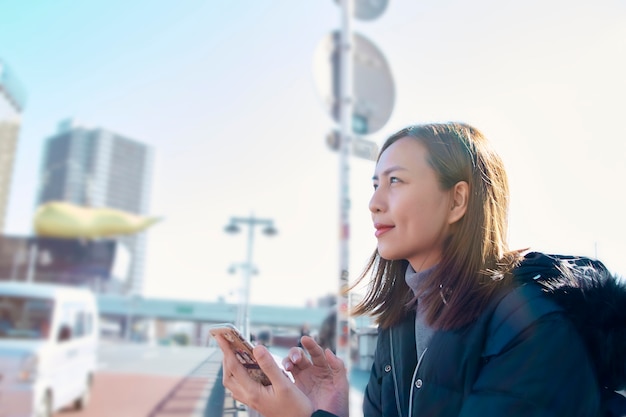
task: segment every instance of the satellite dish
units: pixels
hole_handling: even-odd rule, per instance
[[[389,66],[382,52],[370,41],[358,33],[353,33],[353,124],[353,131],[358,134],[368,134],[376,132],[386,124],[390,117],[393,109],[395,98],[395,87]],[[334,31],[325,37],[318,46],[314,54],[313,71],[316,88],[326,110],[336,122],[340,124],[340,98],[341,94],[340,79],[340,31]]]
[[[375,19],[381,15],[385,10],[388,4],[388,0],[351,0],[354,1],[354,17],[360,20],[371,20]],[[335,0],[335,4],[336,2],[340,6],[341,0]]]

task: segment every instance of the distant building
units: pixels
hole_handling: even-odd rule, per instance
[[[25,92],[20,82],[15,75],[4,61],[0,59],[0,233],[3,233],[5,229],[4,225],[8,204],[12,176],[22,111],[25,103]]]
[[[150,147],[137,141],[100,128],[92,129],[75,125],[70,119],[59,123],[58,132],[46,140],[41,169],[41,181],[38,199],[38,205],[50,201],[65,201],[84,206],[113,208],[140,215],[147,215],[152,172],[153,151]],[[137,234],[118,237],[120,243],[126,246],[130,256],[128,276],[120,282],[112,282],[105,288],[106,292],[142,294],[145,262],[146,240],[145,231]]]

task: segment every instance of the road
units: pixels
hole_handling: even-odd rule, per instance
[[[80,411],[64,410],[56,414],[55,417],[154,417],[162,416],[175,417],[222,417],[210,413],[211,404],[222,406],[224,391],[220,384],[215,384],[221,365],[221,352],[216,348],[199,347],[155,346],[139,344],[117,344],[102,342],[99,352],[99,368],[95,376],[91,400],[86,409]]]

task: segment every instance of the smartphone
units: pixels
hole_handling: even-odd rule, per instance
[[[228,341],[231,349],[242,364],[247,370],[252,379],[264,385],[271,385],[271,382],[265,373],[260,368],[253,355],[253,346],[241,333],[235,326],[229,323],[224,323],[211,326],[209,329],[210,334],[214,337],[221,335]]]

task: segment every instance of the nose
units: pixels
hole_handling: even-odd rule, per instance
[[[377,213],[383,211],[384,207],[379,190],[381,189],[379,188],[374,191],[374,192],[369,202],[369,209],[371,213]]]

